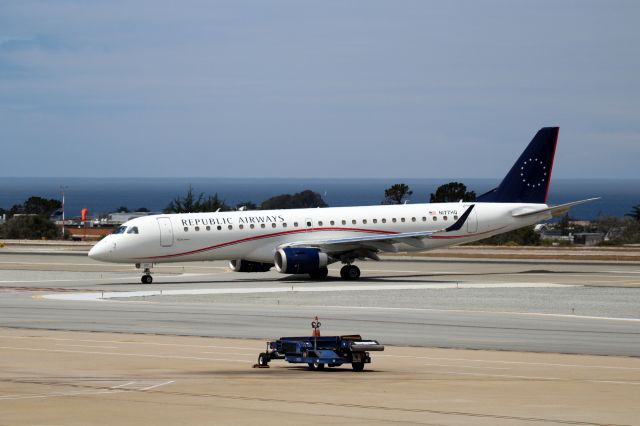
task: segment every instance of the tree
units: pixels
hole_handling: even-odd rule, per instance
[[[398,183],[400,184],[395,184],[385,190],[385,197],[383,200],[382,204],[402,204],[404,199],[412,195],[413,191],[410,190],[409,186],[403,183]]]
[[[228,210],[228,207],[223,200],[220,199],[217,193],[212,196],[205,198],[204,193],[200,193],[198,197],[195,197],[192,186],[189,186],[189,189],[184,197],[177,197],[168,204],[164,211],[166,213],[178,213],[201,212],[213,212],[219,210]]]
[[[14,205],[9,212],[10,217],[16,214],[33,214],[48,217],[52,215],[55,211],[61,209],[62,205],[61,201],[53,199],[47,199],[36,196],[32,196],[22,203],[23,204]]]
[[[117,214],[118,213],[129,213],[130,211],[128,207],[124,206],[121,206],[116,209]]]
[[[604,242],[608,245],[635,244],[640,242],[640,221],[637,221],[631,218],[623,218],[611,216],[602,216],[597,219],[597,230],[606,234],[607,241]]]
[[[572,219],[570,218],[568,213],[566,213],[557,224],[557,228],[561,231],[561,235],[568,235],[571,229],[570,223]]]
[[[639,222],[640,222],[640,204],[637,205],[632,207],[632,211],[626,214],[625,215],[625,216],[630,217]]]
[[[292,195],[288,194],[284,194],[272,197],[262,202],[261,209],[265,210],[272,209],[284,209],[305,208],[328,207],[322,198],[320,194],[310,190],[305,190],[303,191]]]
[[[145,207],[141,207],[137,209],[136,208],[135,212],[149,212],[151,211],[147,208]]]
[[[437,188],[435,193],[430,193],[430,202],[433,203],[459,202],[460,200],[465,201],[473,201],[476,199],[476,195],[474,191],[468,191],[465,184],[457,182],[451,182],[446,184],[442,185]]]
[[[246,202],[239,203],[236,205],[236,209],[239,210],[242,208],[244,210],[258,210],[258,206],[254,203],[250,201],[248,201]]]
[[[521,228],[509,232],[493,236],[479,241],[472,244],[485,245],[518,245],[525,246],[540,245],[540,235],[534,231],[535,226],[528,226]]]
[[[2,226],[2,234],[3,238],[16,239],[39,239],[43,238],[50,239],[55,239],[61,237],[61,230],[50,220],[42,215],[31,214],[33,215],[22,215],[13,217]]]

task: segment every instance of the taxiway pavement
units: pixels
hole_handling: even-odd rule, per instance
[[[319,284],[298,276],[284,276],[275,272],[252,274],[230,273],[223,261],[166,265],[154,269],[154,285],[139,284],[140,273],[129,265],[113,265],[96,262],[81,254],[0,253],[0,326],[18,328],[255,338],[265,339],[308,332],[310,319],[317,315],[322,319],[324,334],[359,333],[391,345],[608,355],[640,356],[640,265],[632,262],[557,262],[546,260],[464,260],[409,258],[391,258],[383,262],[360,263],[364,277],[356,284],[333,278]],[[330,274],[337,276],[337,266]]]
[[[258,353],[263,350],[263,341],[213,338],[28,330],[0,328],[0,425],[138,425],[142,424],[237,425],[273,424],[284,425],[379,425],[392,423],[442,425],[637,425],[637,409],[640,398],[640,360],[636,358],[421,348],[389,347],[383,352],[372,353],[373,362],[362,373],[343,366],[316,372],[281,361],[273,361],[269,369],[252,369]]]

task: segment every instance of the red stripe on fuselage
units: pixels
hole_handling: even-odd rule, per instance
[[[227,242],[190,251],[182,253],[139,258],[137,259],[160,259],[185,256],[192,254],[199,253],[216,249],[246,242],[279,236],[300,233],[320,231],[349,231],[392,235],[399,233],[393,231],[375,230],[356,228],[338,228],[325,227],[321,228],[309,228],[286,231],[278,232],[269,234],[259,235],[242,239]]]

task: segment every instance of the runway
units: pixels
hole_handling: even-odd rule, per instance
[[[130,266],[97,263],[82,255],[0,254],[0,325],[18,328],[139,333],[268,339],[285,335],[307,334],[311,318],[317,315],[321,318],[324,334],[359,333],[366,337],[376,338],[388,345],[634,356],[640,356],[640,308],[637,302],[640,290],[640,267],[637,263],[525,261],[457,261],[445,259],[393,258],[380,262],[361,262],[363,277],[358,283],[345,283],[336,278],[318,284],[297,276],[285,276],[272,272],[256,274],[230,273],[223,262],[177,264],[154,268],[154,285],[139,284],[139,272]]]

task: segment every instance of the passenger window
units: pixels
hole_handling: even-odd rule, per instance
[[[434,220],[432,221],[437,221],[437,217],[435,216],[434,215],[432,219]]]
[[[209,231],[211,230],[211,227],[210,226],[206,226],[206,230]]]
[[[287,223],[285,222],[283,222],[282,225],[283,228],[286,228],[287,227]]]
[[[335,225],[335,221],[333,220],[331,220],[330,223],[331,226],[334,226]]]
[[[365,224],[367,224],[367,220],[365,219],[363,219],[362,223]]]
[[[416,222],[416,218],[414,217],[411,218],[412,222]]]
[[[318,221],[318,226],[321,226],[319,227],[323,226],[323,221]]]
[[[312,226],[312,222],[311,221],[307,221],[306,223],[307,227],[311,227]]]
[[[199,231],[200,230],[199,226],[196,226],[195,229],[195,231]]]
[[[299,226],[298,222],[294,222],[294,227],[298,227]]]
[[[276,228],[276,223],[272,223],[272,228]]]
[[[127,234],[138,234],[139,232],[138,233],[138,228],[134,226],[135,227],[131,227],[127,232]]]
[[[443,220],[446,221],[448,220],[448,217],[447,216],[443,216]]]
[[[223,228],[219,225],[217,227],[218,232],[219,231]]]
[[[403,222],[405,222],[405,218],[403,218],[405,217],[401,218],[401,222],[405,223]]]
[[[261,224],[261,228],[263,228],[264,229],[266,225],[263,223]]]
[[[459,217],[456,215],[454,215],[454,220],[458,220]]]
[[[233,226],[232,225],[228,225],[228,229],[231,230],[233,229]]]
[[[376,224],[377,223],[377,219],[373,219],[373,223]]]
[[[126,226],[120,226],[112,233],[115,234],[120,234],[125,233],[125,232],[127,228]]]
[[[386,218],[384,218],[380,221],[382,221],[382,223],[386,223],[387,222]]]
[[[397,222],[396,218],[392,218],[392,222],[395,223]]]
[[[185,226],[184,228],[184,232],[188,232],[188,227]]]
[[[422,217],[422,221],[425,222],[427,221],[427,218],[426,217]]]
[[[255,227],[255,225],[254,224],[250,224],[250,229],[254,229]]]
[[[244,225],[240,224],[239,227],[240,230],[244,229]]]
[[[352,220],[352,224],[355,225],[356,225],[357,221],[356,220]]]
[[[346,225],[346,220],[342,220],[342,225]]]

